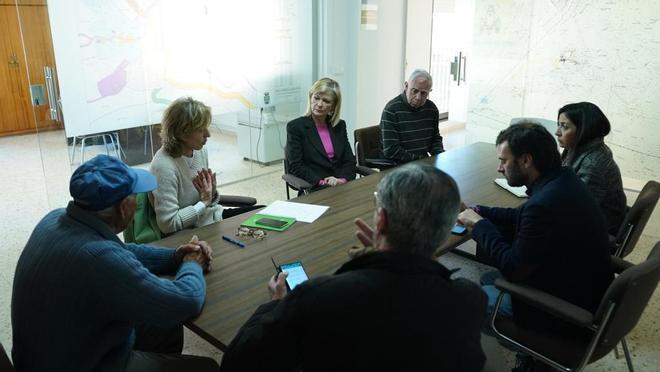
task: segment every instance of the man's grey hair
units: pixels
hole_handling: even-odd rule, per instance
[[[429,72],[423,69],[415,69],[411,74],[408,80],[409,84],[417,78],[421,77],[425,79],[430,81],[432,84],[433,80]]]
[[[446,239],[452,226],[456,221],[460,204],[460,197],[458,188],[454,180],[446,173],[429,165],[409,164],[397,168],[383,178],[377,186],[377,206],[386,210],[387,226],[386,237],[389,244],[394,250],[410,252],[430,258]]]

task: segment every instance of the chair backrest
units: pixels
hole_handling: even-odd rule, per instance
[[[133,219],[124,231],[124,241],[127,243],[131,243],[146,244],[161,239],[163,236],[158,226],[155,213],[150,200],[149,193],[138,193],[136,197],[136,210]]]
[[[557,121],[548,119],[531,117],[518,117],[511,119],[510,124],[511,125],[519,123],[523,121],[529,121],[537,123],[541,125],[547,129],[553,136],[557,140],[554,134],[557,129]]]
[[[286,145],[285,143],[284,156],[283,164],[284,168],[284,174],[282,177],[285,183],[285,188],[287,199],[288,201],[290,198],[290,189],[294,190],[295,191],[299,191],[299,189],[287,181],[287,175],[289,175],[289,162],[287,157],[288,151],[288,142]]]
[[[615,304],[613,311],[592,356],[591,361],[601,358],[614,348],[619,341],[635,327],[655,290],[660,279],[660,240],[653,248],[646,261],[625,270],[611,283],[602,300],[595,317],[597,324],[602,322],[611,304]]]
[[[0,342],[0,371],[5,372],[15,372],[15,370],[10,360],[8,355],[5,350],[2,344]]]
[[[626,215],[617,235],[616,240],[617,251],[614,254],[619,257],[625,257],[634,249],[660,197],[660,183],[653,181],[649,181],[645,185],[631,208]]]
[[[358,165],[366,166],[365,159],[370,158],[382,158],[381,134],[380,125],[367,127],[354,130],[355,146],[355,153]]]

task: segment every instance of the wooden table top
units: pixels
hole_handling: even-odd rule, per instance
[[[248,237],[237,238],[245,243],[246,247],[242,248],[222,240],[222,234],[234,237],[241,222],[255,212],[248,213],[194,230],[186,230],[157,242],[161,246],[176,247],[189,241],[193,234],[210,243],[214,253],[213,269],[207,276],[207,297],[205,306],[199,317],[186,324],[190,329],[215,346],[224,351],[245,321],[250,317],[259,305],[269,301],[267,282],[275,272],[271,257],[279,264],[298,260],[302,262],[310,278],[333,272],[348,260],[347,249],[359,244],[355,236],[356,228],[352,220],[359,217],[372,224],[374,208],[374,192],[378,182],[386,171],[355,180],[339,187],[325,189],[292,201],[323,205],[331,207],[317,220],[310,224],[297,222],[284,232],[268,232],[267,237],[261,241]],[[516,206],[524,201],[503,190],[492,181],[499,176],[496,170],[498,162],[495,145],[485,143],[476,143],[462,148],[452,150],[421,161],[435,165],[452,176],[458,184],[463,201],[468,205],[478,204],[500,206]],[[460,236],[450,235],[449,240],[436,252],[439,256],[469,239],[469,235]],[[285,187],[281,184],[272,187]]]

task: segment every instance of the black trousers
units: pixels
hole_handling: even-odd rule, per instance
[[[146,325],[141,325],[136,327],[136,338],[133,352],[130,355],[125,368],[125,372],[184,372],[188,371],[215,372],[219,371],[219,366],[217,362],[211,358],[191,355],[182,355],[183,343],[183,325],[170,328],[162,328]]]

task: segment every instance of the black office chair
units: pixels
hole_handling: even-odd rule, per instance
[[[288,168],[289,168],[288,161],[285,155],[284,164],[284,173],[281,178],[285,181],[285,185],[287,200],[291,199],[290,198],[290,189],[295,190],[293,191],[301,192],[305,195],[309,194],[309,193],[313,186],[308,182],[304,180],[289,173]],[[286,155],[286,149],[285,152]]]
[[[601,358],[616,348],[617,344],[621,342],[629,371],[633,371],[632,360],[624,337],[634,328],[655,290],[660,279],[660,241],[652,250],[646,261],[638,265],[634,265],[617,257],[612,256],[612,266],[619,275],[614,280],[606,291],[596,312],[592,313],[547,293],[531,287],[512,283],[500,278],[495,281],[495,285],[501,292],[498,298],[490,323],[492,329],[500,341],[510,345],[555,368],[566,371],[580,371],[588,364]],[[552,330],[542,331],[532,330],[516,324],[514,319],[496,316],[505,293],[542,311],[589,331],[589,338],[559,336]]]
[[[355,143],[354,150],[358,166],[362,166],[368,168],[382,170],[396,166],[396,163],[383,157],[382,153],[381,136],[380,126],[377,125],[368,127],[356,129],[354,132]]]
[[[516,117],[511,119],[510,124],[511,125],[517,124],[523,122],[531,122],[539,124],[543,126],[548,132],[552,134],[558,147],[559,144],[557,138],[553,135],[557,130],[557,120],[533,117]]]
[[[611,248],[612,254],[618,257],[625,257],[632,252],[638,241],[660,197],[660,183],[650,180],[643,188],[632,206],[627,213]]]
[[[15,369],[12,364],[2,344],[0,342],[0,371],[5,372],[15,372]]]

